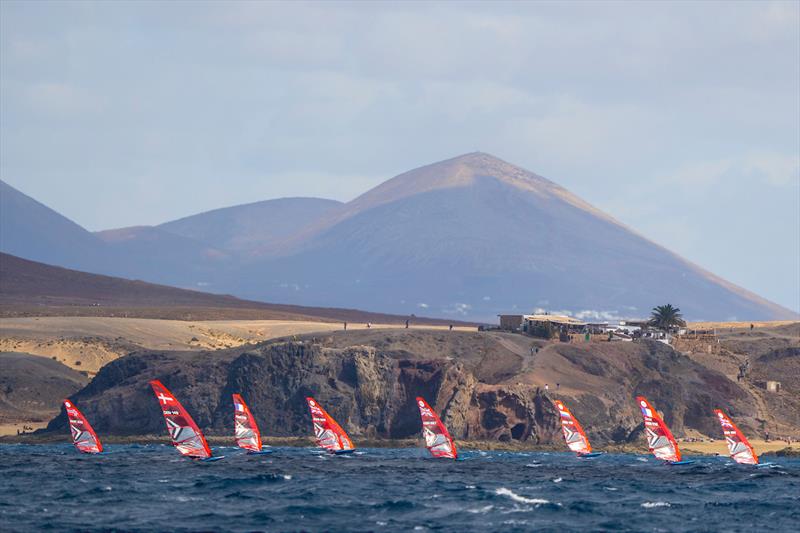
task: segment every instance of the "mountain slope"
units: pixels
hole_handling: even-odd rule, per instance
[[[262,249],[269,249],[277,243],[291,236],[300,228],[314,223],[327,213],[341,206],[339,201],[315,198],[281,198],[209,211],[162,224],[157,227],[167,232],[201,242],[211,247],[223,250],[245,252]]]
[[[403,324],[407,317],[349,309],[315,308],[241,300],[232,296],[207,293],[66,269],[31,261],[0,252],[0,316],[18,316],[22,315],[119,316],[123,313],[133,316],[153,318],[184,318],[190,315],[194,320],[211,319],[241,319],[370,322],[385,324]],[[416,318],[414,324],[448,324],[443,320]]]
[[[215,277],[216,273],[231,263],[229,254],[199,241],[171,233],[157,227],[145,226],[132,227],[101,231],[94,234],[106,244],[107,252],[114,257],[114,268],[107,271],[117,276],[143,279],[169,285],[191,288],[199,288]]]
[[[21,421],[30,422],[44,422],[58,414],[62,399],[80,390],[88,384],[89,380],[85,375],[52,359],[23,353],[7,352],[0,352],[0,418],[0,422],[4,423]]]
[[[103,243],[93,235],[77,224],[0,180],[0,251],[40,261],[60,264],[60,265],[94,271],[102,271],[107,268],[108,262]]]
[[[431,165],[398,176],[329,214],[290,243],[292,253],[266,259],[244,271],[230,291],[272,299],[290,296],[298,303],[322,303],[330,305],[343,301],[404,313],[426,308],[435,313],[488,319],[501,312],[527,312],[537,307],[569,310],[589,318],[644,316],[658,303],[672,302],[680,306],[689,318],[789,318],[793,313],[723,281],[640,236],[552,182],[480,152]]]

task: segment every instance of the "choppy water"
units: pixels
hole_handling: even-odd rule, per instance
[[[693,465],[668,467],[644,456],[608,455],[592,459],[578,459],[567,453],[465,452],[463,462],[428,459],[424,450],[365,449],[356,455],[332,457],[301,448],[277,448],[271,456],[247,456],[232,448],[213,449],[228,456],[220,462],[203,463],[182,459],[170,446],[107,446],[109,453],[101,456],[80,455],[70,446],[1,445],[0,450],[0,527],[3,531],[84,530],[255,531],[505,531],[797,531],[800,526],[800,459],[775,459],[776,466],[757,468],[736,465],[723,458],[701,458]]]

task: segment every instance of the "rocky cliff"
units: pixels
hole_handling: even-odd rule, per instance
[[[645,394],[663,414],[677,436],[706,435],[719,437],[719,427],[711,411],[718,406],[727,410],[748,430],[758,429],[764,420],[751,390],[722,373],[658,342],[616,343],[546,344],[526,336],[494,332],[473,333],[411,330],[363,330],[301,337],[295,340],[279,340],[213,352],[139,352],[121,358],[105,366],[85,389],[72,396],[100,432],[117,435],[163,434],[163,419],[147,382],[157,377],[171,389],[209,434],[232,434],[232,392],[243,394],[266,436],[306,436],[311,429],[304,397],[314,395],[354,438],[412,438],[419,434],[419,416],[413,398],[424,397],[436,408],[456,439],[549,443],[560,440],[558,416],[550,400],[557,396],[569,405],[596,444],[631,441],[640,437],[641,418],[632,398]],[[66,430],[63,415],[50,422],[49,430]]]
[[[156,352],[131,354],[104,366],[90,385],[72,397],[100,432],[118,435],[157,433],[163,432],[163,419],[148,384],[149,379],[159,378],[180,399],[201,426],[211,434],[232,434],[232,392],[243,394],[265,434],[279,436],[307,435],[311,429],[304,397],[312,395],[355,437],[402,438],[419,435],[419,416],[414,397],[423,396],[439,411],[455,438],[508,441],[513,439],[549,442],[559,435],[558,418],[551,404],[531,389],[482,384],[464,363],[443,359],[420,360],[391,357],[370,346],[330,348],[318,343],[298,341],[267,343],[254,347],[217,352]],[[49,424],[48,430],[66,430],[66,421],[63,413]]]

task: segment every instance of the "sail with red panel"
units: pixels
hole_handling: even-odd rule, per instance
[[[650,451],[657,458],[672,463],[677,463],[681,462],[681,454],[677,442],[669,429],[655,409],[651,405],[646,398],[640,396],[636,398],[643,416],[646,435]]]
[[[262,445],[261,436],[255,420],[247,405],[239,394],[233,394],[235,436],[236,442],[239,447],[253,453],[260,453],[262,450]]]
[[[338,454],[349,453],[355,450],[355,447],[347,434],[339,425],[318,403],[313,397],[306,397],[311,416],[316,440],[318,445],[332,453]]]
[[[182,455],[197,459],[208,459],[212,457],[211,451],[202,432],[187,411],[168,389],[158,379],[150,382],[161,409],[173,444]]]
[[[721,425],[731,458],[738,463],[756,465],[759,463],[758,458],[753,448],[744,435],[728,416],[721,409],[716,409],[715,412]]]
[[[74,403],[68,399],[63,401],[67,416],[74,445],[80,452],[87,453],[102,453],[103,447],[97,435],[88,421]]]
[[[563,435],[569,449],[580,456],[584,456],[592,454],[592,449],[589,441],[582,427],[578,421],[561,401],[556,400],[555,404],[559,411]]]
[[[424,436],[427,448],[433,457],[440,458],[444,458],[457,459],[458,454],[455,444],[448,431],[438,416],[422,397],[417,397],[416,399],[422,421],[423,436]]]

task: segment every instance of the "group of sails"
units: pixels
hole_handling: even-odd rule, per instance
[[[161,408],[172,443],[183,456],[206,461],[219,460],[222,456],[214,456],[202,432],[186,409],[160,381],[154,379],[150,384]],[[659,414],[646,398],[639,396],[636,400],[642,414],[649,450],[657,458],[669,464],[685,464],[691,462],[683,460],[676,440]],[[306,397],[317,446],[333,454],[351,454],[356,448],[348,435],[314,398]],[[431,406],[420,396],[416,400],[422,423],[422,431],[427,449],[434,458],[458,459],[457,448],[447,429]],[[251,454],[271,453],[269,449],[264,449],[259,429],[255,419],[241,395],[233,393],[235,439],[237,446]],[[79,451],[86,453],[103,453],[103,445],[89,422],[71,400],[63,400],[69,422],[73,443]],[[580,457],[586,458],[601,455],[593,451],[587,435],[576,418],[561,400],[554,400],[559,413],[562,431],[567,447]],[[731,458],[738,463],[756,465],[759,459],[745,436],[722,410],[716,408],[715,413],[721,425]]]
[[[149,382],[160,407],[173,445],[184,456],[205,461],[214,461],[223,457],[213,455],[204,435],[190,414],[169,390],[157,379]],[[314,398],[307,396],[306,400],[309,408],[316,441],[319,447],[333,454],[351,453],[357,449],[348,435]],[[433,457],[457,459],[458,455],[455,443],[444,425],[434,411],[423,398],[417,396],[416,401],[419,409],[426,446]],[[269,449],[263,449],[261,435],[255,419],[241,395],[233,393],[234,419],[234,433],[237,446],[251,454],[271,453]],[[89,422],[71,400],[63,400],[68,419],[74,444],[79,451],[86,453],[102,453],[103,448],[99,438]]]
[[[642,414],[649,451],[658,459],[672,465],[687,464],[693,461],[683,460],[677,441],[672,434],[669,428],[656,410],[644,396],[638,396],[636,400]],[[721,425],[730,456],[736,463],[758,465],[758,458],[753,448],[744,435],[727,415],[721,409],[715,409],[715,413]],[[562,401],[556,399],[555,404],[559,411],[563,435],[569,449],[574,452],[580,457],[593,457],[601,454],[593,452],[587,436],[579,422],[572,414]]]

